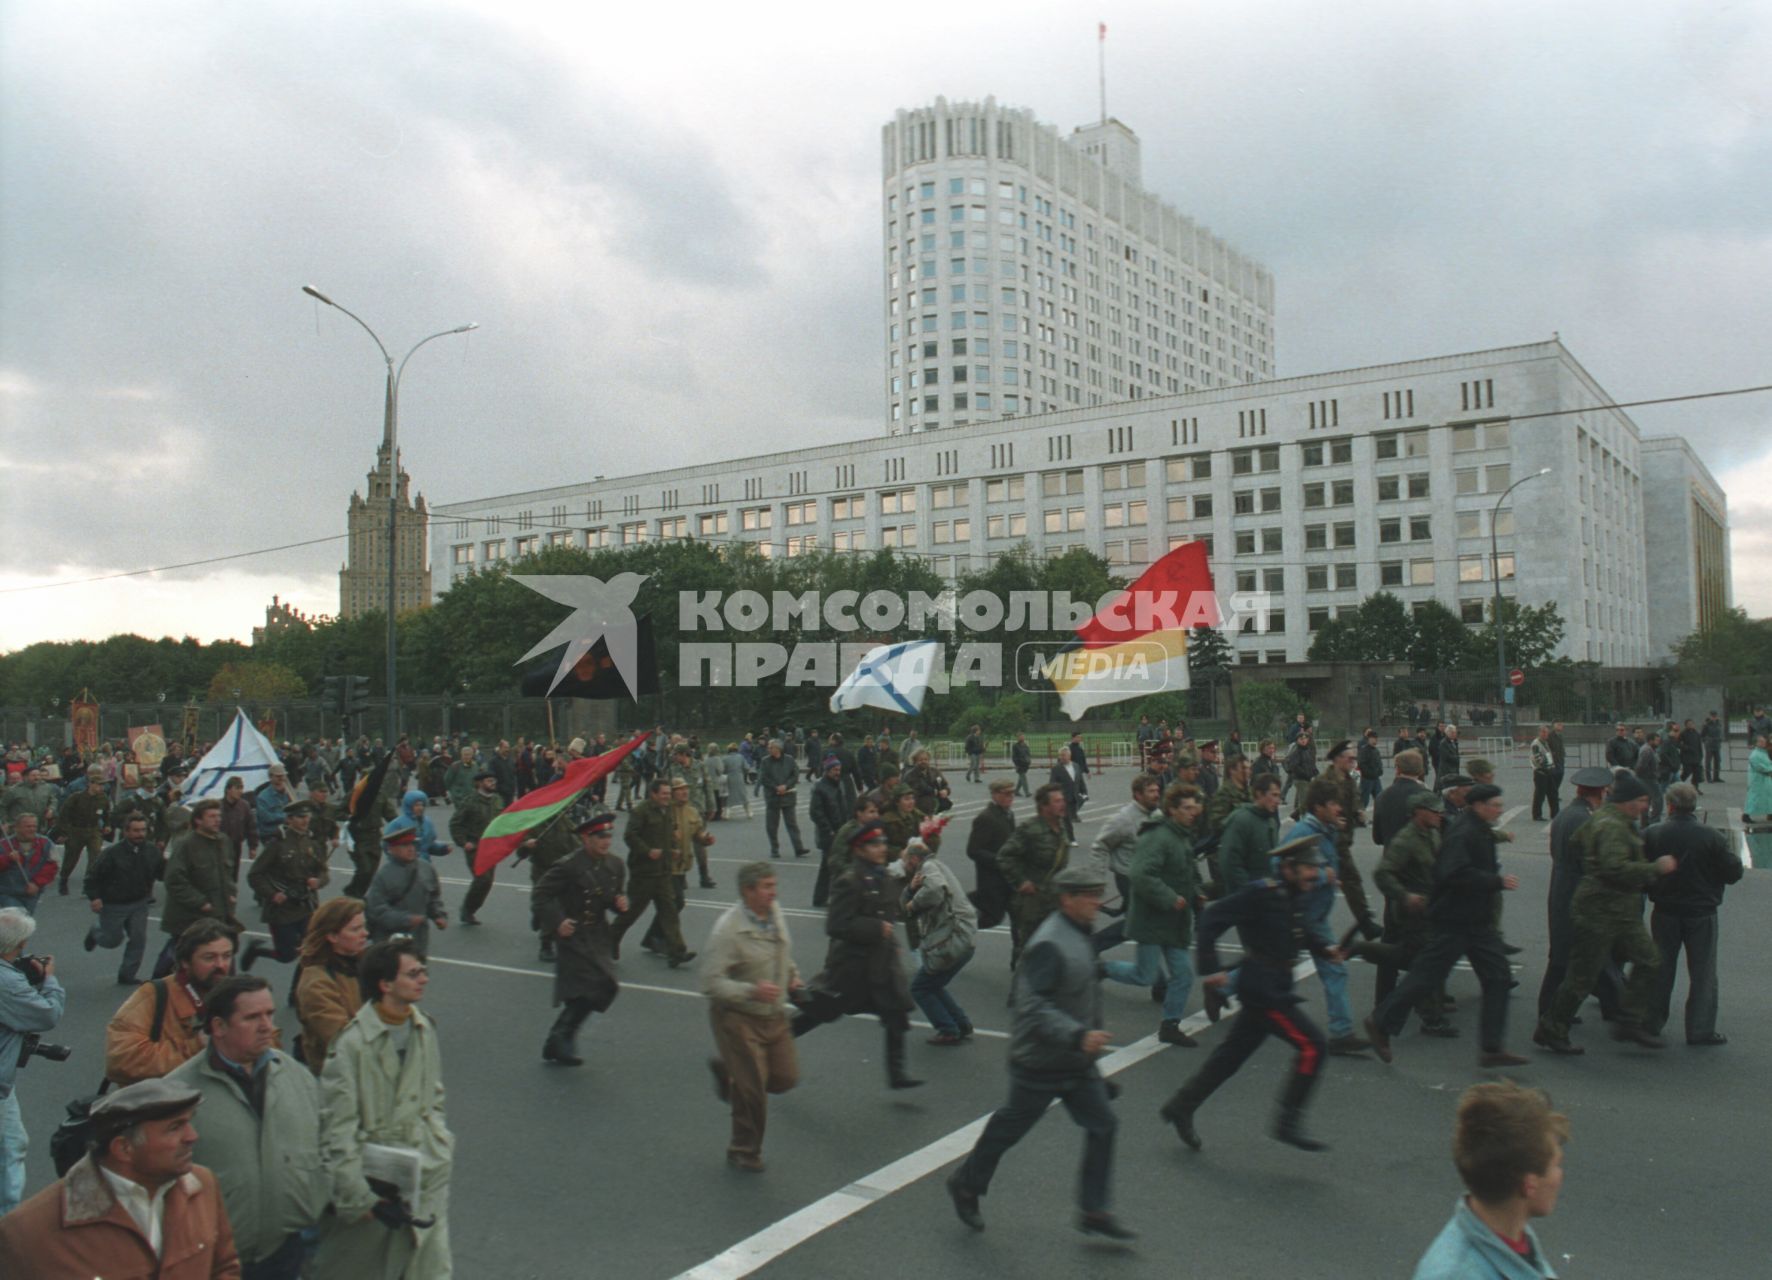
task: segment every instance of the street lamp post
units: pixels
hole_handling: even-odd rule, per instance
[[[1545,467],[1516,481],[1503,491],[1494,504],[1491,517],[1492,569],[1494,599],[1494,617],[1498,670],[1498,686],[1503,703],[1503,721],[1507,739],[1511,744],[1514,734],[1514,709],[1510,693],[1502,613],[1503,600],[1500,583],[1498,543],[1496,531],[1496,522],[1501,506],[1516,488],[1529,481],[1550,474],[1552,469]]]
[[[437,338],[465,333],[479,327],[472,322],[430,335],[414,345],[396,365],[386,346],[372,328],[358,316],[311,286],[303,285],[302,292],[348,316],[369,334],[382,354],[387,372],[384,411],[384,446],[389,456],[389,468],[386,627],[386,748],[392,751],[398,739],[396,609],[398,481],[397,433],[399,385],[407,362],[420,347]]]

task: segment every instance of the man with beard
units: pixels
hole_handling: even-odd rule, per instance
[[[220,920],[202,917],[187,927],[175,942],[176,969],[169,976],[141,985],[125,1002],[109,1022],[106,1033],[105,1074],[114,1084],[125,1085],[163,1076],[204,1049],[199,1010],[207,993],[233,970],[234,933]]]

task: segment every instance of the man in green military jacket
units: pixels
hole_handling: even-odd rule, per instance
[[[1179,1028],[1193,984],[1193,970],[1187,950],[1192,940],[1193,913],[1202,893],[1191,834],[1204,806],[1202,792],[1192,785],[1177,783],[1165,793],[1161,814],[1148,817],[1138,832],[1130,866],[1126,936],[1137,945],[1135,962],[1111,961],[1104,965],[1103,975],[1110,980],[1149,988],[1161,977],[1166,979],[1158,1038],[1164,1043],[1192,1048],[1198,1043]]]
[[[1571,842],[1579,849],[1583,873],[1572,903],[1573,942],[1567,972],[1533,1038],[1538,1045],[1560,1054],[1580,1054],[1584,1050],[1567,1039],[1572,1017],[1592,990],[1604,965],[1613,958],[1631,965],[1617,1017],[1612,1021],[1613,1037],[1656,1049],[1665,1048],[1665,1042],[1644,1028],[1662,957],[1642,920],[1642,893],[1659,878],[1678,869],[1671,855],[1647,862],[1636,824],[1651,804],[1650,790],[1632,773],[1618,773],[1608,802],[1575,832]]]
[[[1070,840],[1064,793],[1059,783],[1046,783],[1034,791],[1035,815],[1017,826],[997,854],[997,866],[1013,890],[1009,908],[1012,937],[1012,968],[1018,964],[1025,941],[1057,905],[1058,895],[1052,881],[1068,862]]]
[[[486,827],[505,806],[497,787],[497,775],[489,769],[478,771],[473,790],[459,806],[454,806],[449,825],[451,838],[463,851],[471,871],[477,844]],[[494,869],[489,868],[487,872],[475,875],[466,895],[460,918],[464,926],[478,925],[476,914],[489,895],[494,882]]]
[[[1269,773],[1253,779],[1250,802],[1233,810],[1226,819],[1220,834],[1217,856],[1222,886],[1220,896],[1228,896],[1250,882],[1267,878],[1270,872],[1270,858],[1279,836],[1278,812],[1281,804],[1282,782],[1278,775]]]
[[[59,888],[60,895],[68,896],[70,877],[86,851],[96,860],[111,826],[109,794],[103,783],[103,769],[95,763],[87,768],[87,785],[64,801],[56,815],[63,844]]]
[[[269,946],[257,939],[250,939],[239,961],[240,970],[248,972],[261,956],[269,955],[281,964],[296,960],[311,915],[318,904],[318,890],[329,881],[326,847],[311,830],[315,812],[311,801],[299,800],[286,807],[284,825],[266,840],[264,847],[248,874],[248,883],[260,902],[262,917],[273,939]]]
[[[1427,911],[1446,810],[1445,801],[1436,793],[1422,789],[1408,796],[1410,819],[1385,846],[1381,863],[1374,875],[1374,883],[1385,899],[1384,942],[1394,949],[1380,964],[1375,987],[1375,1005],[1383,1002],[1397,985],[1398,973],[1427,945],[1429,934]],[[1445,1016],[1441,991],[1424,996],[1415,1008],[1421,1018],[1423,1034],[1449,1037],[1458,1033]]]
[[[652,781],[647,798],[631,810],[623,833],[628,855],[628,909],[617,918],[611,930],[612,950],[618,960],[620,941],[650,905],[656,909],[657,922],[671,967],[676,968],[695,958],[682,937],[671,868],[671,854],[676,838],[676,821],[672,812],[670,778],[660,777]]]

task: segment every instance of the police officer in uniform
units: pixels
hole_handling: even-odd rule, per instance
[[[566,1066],[583,1065],[574,1043],[579,1029],[592,1013],[607,1011],[619,991],[610,916],[627,910],[624,865],[612,854],[614,814],[600,810],[589,801],[578,802],[566,822],[576,836],[579,848],[547,869],[534,888],[535,914],[544,934],[554,936],[556,968],[554,1003],[562,1009],[549,1033],[542,1052],[543,1061]]]

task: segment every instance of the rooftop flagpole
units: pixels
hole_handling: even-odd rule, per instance
[[[1107,31],[1106,22],[1098,22],[1098,78],[1100,102],[1100,120],[1103,127],[1107,122],[1105,79],[1105,42]]]

